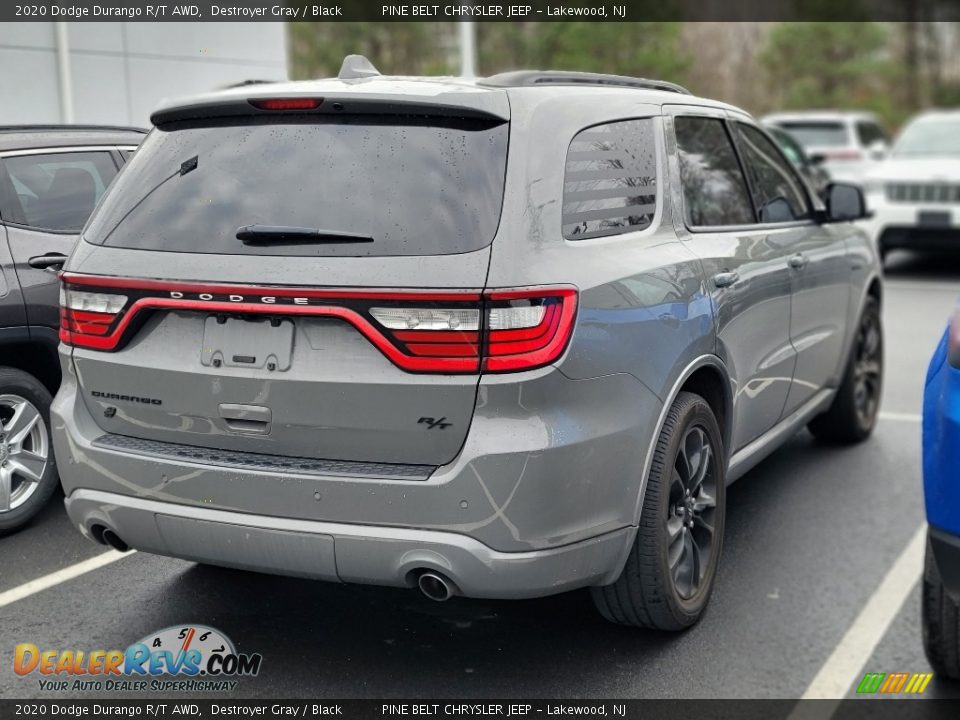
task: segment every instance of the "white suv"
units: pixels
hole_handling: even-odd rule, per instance
[[[763,118],[762,123],[776,126],[790,132],[814,162],[819,162],[834,180],[859,183],[871,167],[885,158],[888,150],[888,137],[875,115],[863,112],[804,111],[803,112],[771,114]]]
[[[960,244],[960,111],[933,111],[915,117],[902,130],[887,160],[877,165],[864,179],[867,205],[873,216],[863,224],[876,242],[882,258],[892,249],[948,250]]]

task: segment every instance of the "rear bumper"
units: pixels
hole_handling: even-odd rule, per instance
[[[341,582],[415,587],[417,575],[427,569],[444,574],[465,596],[483,598],[519,598],[549,595],[587,585],[606,584],[616,578],[613,572],[632,537],[632,529],[623,529],[571,545],[548,550],[520,553],[500,553],[467,536],[443,532],[286,519],[192,507],[78,489],[65,500],[69,517],[88,537],[95,526],[111,528],[125,543],[140,550],[212,564],[255,571]]]
[[[54,444],[70,517],[88,537],[96,524],[109,528],[133,548],[171,556],[267,572],[363,583],[405,585],[411,570],[433,569],[447,574],[465,594],[480,597],[529,597],[614,581],[623,566],[635,532],[645,454],[661,407],[660,400],[633,376],[622,374],[573,381],[552,367],[508,378],[496,375],[481,382],[477,406],[464,447],[454,461],[423,478],[353,476],[348,473],[301,472],[262,465],[240,467],[208,458],[170,457],[133,446],[110,445],[80,396],[70,361],[64,362],[64,381],[51,409]]]

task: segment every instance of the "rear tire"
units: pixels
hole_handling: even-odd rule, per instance
[[[838,444],[852,444],[864,441],[870,436],[875,426],[881,398],[883,375],[883,337],[879,301],[870,295],[866,301],[858,326],[853,348],[843,379],[831,406],[827,411],[816,417],[808,424],[808,429],[818,440]]]
[[[32,376],[17,369],[0,367],[0,460],[0,535],[20,529],[32,519],[47,503],[59,483],[51,441],[49,412],[52,398],[45,386]]]
[[[926,550],[922,591],[922,619],[923,641],[926,656],[937,675],[960,680],[960,605],[947,592],[943,583],[928,539]]]
[[[593,600],[600,613],[608,620],[619,624],[668,631],[678,631],[690,627],[700,619],[709,601],[722,547],[725,509],[725,454],[719,426],[710,405],[699,395],[682,391],[670,409],[656,445],[644,497],[640,523],[635,541],[620,577],[610,586],[591,588]]]

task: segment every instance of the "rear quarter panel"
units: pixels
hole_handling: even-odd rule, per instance
[[[624,91],[593,91],[582,99],[567,90],[544,102],[545,88],[511,92],[512,125],[505,203],[499,233],[493,245],[488,287],[515,287],[569,283],[580,290],[578,318],[570,346],[557,367],[574,380],[627,372],[645,385],[658,397],[664,400],[680,371],[698,356],[715,352],[714,326],[709,296],[705,293],[699,260],[677,239],[672,222],[673,205],[667,190],[666,164],[660,122],[660,106],[634,101]],[[599,123],[654,116],[657,160],[657,215],[647,230],[602,238],[572,241],[563,238],[561,218],[566,155],[571,140],[578,131]]]
[[[578,316],[568,349],[555,366],[573,381],[618,377],[639,386],[656,401],[644,405],[635,417],[620,419],[632,429],[619,435],[617,448],[598,450],[589,482],[594,496],[603,499],[604,507],[622,507],[621,522],[638,523],[652,444],[662,422],[664,408],[676,391],[680,380],[716,351],[715,325],[710,299],[704,287],[700,262],[678,238],[673,226],[674,205],[670,197],[659,105],[636,102],[624,91],[594,91],[582,99],[569,90],[546,101],[535,95],[550,92],[545,89],[519,90],[511,94],[512,124],[504,210],[498,235],[492,247],[488,287],[517,287],[571,283],[580,290]],[[573,136],[591,125],[644,117],[654,117],[657,165],[657,208],[653,223],[646,229],[603,238],[569,241],[562,236],[562,212],[566,154]],[[622,412],[621,403],[607,403],[610,412]],[[483,378],[480,385],[481,399],[491,378]]]

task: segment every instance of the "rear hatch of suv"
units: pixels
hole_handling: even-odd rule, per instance
[[[528,299],[522,292],[496,297],[484,293],[490,246],[500,222],[506,169],[509,122],[505,97],[497,113],[463,106],[299,97],[258,99],[162,115],[85,230],[85,243],[64,274],[61,339],[70,346],[82,396],[95,421],[112,443],[151,452],[159,442],[197,448],[196,461],[243,452],[302,459],[304,469],[314,459],[435,467],[453,460],[464,442],[475,405],[484,333],[494,306],[500,306],[500,328],[508,334],[504,366],[544,322],[559,322],[562,298]]]

